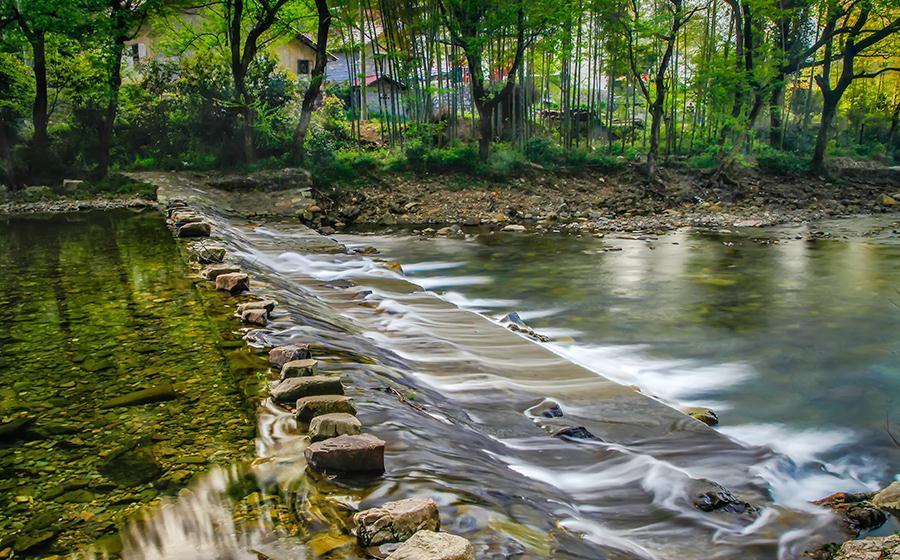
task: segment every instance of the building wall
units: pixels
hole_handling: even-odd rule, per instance
[[[275,46],[272,50],[278,61],[278,68],[287,72],[294,76],[299,75],[298,66],[298,61],[305,60],[308,64],[308,68],[310,73],[315,64],[316,52],[308,45],[298,40],[291,40],[289,42]]]

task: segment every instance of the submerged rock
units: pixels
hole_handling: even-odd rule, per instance
[[[568,427],[564,427],[554,431],[551,435],[557,437],[568,440],[599,440],[599,438],[590,432],[584,427],[574,427],[570,426]]]
[[[138,486],[152,481],[159,477],[163,472],[162,466],[158,462],[149,445],[136,442],[132,442],[117,449],[108,455],[100,465],[98,469],[102,474],[114,482],[124,486]]]
[[[28,429],[35,421],[33,417],[23,414],[6,422],[0,422],[0,439],[12,439],[22,437]]]
[[[281,376],[283,379],[295,377],[308,376],[316,375],[318,368],[318,361],[313,359],[309,359],[293,360],[288,362],[283,365],[281,369]]]
[[[190,223],[186,223],[177,228],[177,237],[181,238],[200,237],[208,237],[211,233],[211,228],[210,224],[203,222],[192,222]]]
[[[228,273],[217,276],[215,280],[216,289],[227,291],[233,295],[236,295],[244,291],[248,291],[250,288],[249,276],[244,273]]]
[[[126,394],[122,396],[111,399],[100,405],[100,408],[105,409],[128,406],[134,406],[170,400],[178,397],[173,385],[169,383],[164,383],[156,386]]]
[[[879,492],[872,498],[871,502],[875,507],[896,511],[900,511],[900,481],[895,481]]]
[[[758,514],[758,510],[755,506],[736,497],[729,491],[720,485],[713,482],[705,481],[698,481],[698,485],[706,487],[705,491],[700,491],[696,496],[693,503],[694,507],[705,512],[723,512],[739,514],[748,514],[754,517]]]
[[[248,324],[265,327],[268,323],[268,314],[265,309],[259,308],[261,309],[250,309],[246,310],[241,313],[241,320],[244,324]]]
[[[192,249],[192,251],[200,264],[218,264],[224,261],[226,254],[226,249],[219,247],[207,247],[201,244],[201,245]]]
[[[271,350],[268,357],[270,365],[280,370],[284,364],[294,361],[307,359],[311,357],[308,344],[294,344],[277,347]]]
[[[355,415],[356,411],[351,399],[343,395],[319,395],[300,398],[296,403],[296,419],[302,422],[308,423],[314,418],[321,415],[335,413],[344,413]]]
[[[308,432],[313,442],[344,435],[357,435],[361,432],[362,424],[356,417],[351,414],[345,413],[331,413],[317,416],[310,421]]]
[[[307,376],[303,377],[294,377],[283,380],[270,390],[270,395],[276,402],[285,403],[292,403],[304,397],[323,395],[343,395],[343,387],[340,377],[326,376]]]
[[[346,473],[384,473],[384,448],[385,442],[370,434],[345,435],[314,443],[305,450],[305,456],[310,467],[317,471],[323,472]]]
[[[469,541],[459,536],[431,531],[424,530],[416,533],[400,547],[388,556],[386,560],[475,560],[474,548]]]
[[[900,556],[900,534],[880,537],[870,537],[865,539],[849,541],[845,542],[833,557],[833,560],[897,560]]]
[[[386,503],[379,507],[372,508],[355,514],[353,520],[356,525],[356,534],[361,545],[365,547],[405,541],[421,530],[438,531],[440,527],[440,518],[437,504],[431,499],[406,499]]]

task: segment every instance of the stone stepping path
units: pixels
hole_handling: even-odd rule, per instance
[[[281,379],[268,390],[272,401],[287,408],[294,407],[294,414],[299,426],[305,426],[311,442],[304,453],[309,469],[332,476],[361,475],[379,475],[385,472],[385,442],[372,434],[364,433],[351,397],[344,395],[344,384],[341,375],[319,375],[317,360],[313,358],[308,344],[291,344],[273,348],[269,351],[268,360],[273,372]],[[395,549],[388,555],[378,555],[389,560],[475,560],[473,544],[461,537],[440,532],[440,517],[437,504],[432,499],[407,499],[387,503],[358,513],[353,518],[358,542],[363,548],[387,545]],[[236,266],[224,263],[226,252],[223,248],[194,245],[191,249],[200,264],[207,265],[201,272],[202,277],[214,283],[216,289],[235,295],[250,291],[250,277]],[[176,200],[169,203],[167,213],[177,238],[210,237],[212,228],[182,201]],[[277,303],[270,298],[238,304],[236,314],[243,324],[265,327]]]

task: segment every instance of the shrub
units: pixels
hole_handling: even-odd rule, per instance
[[[800,173],[806,171],[809,167],[810,162],[808,158],[803,157],[796,153],[782,151],[767,146],[760,149],[757,155],[757,166],[761,170],[779,173]]]
[[[490,154],[487,163],[487,171],[489,175],[495,178],[505,178],[521,170],[525,162],[525,156],[523,152],[512,146],[500,144],[494,147]]]

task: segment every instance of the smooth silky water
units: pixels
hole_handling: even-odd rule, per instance
[[[795,558],[808,547],[842,538],[833,517],[804,501],[823,492],[876,485],[888,479],[897,456],[878,436],[875,408],[896,393],[897,359],[889,293],[897,276],[896,245],[877,237],[829,243],[756,246],[742,234],[707,237],[683,233],[648,242],[502,235],[465,240],[424,240],[404,235],[344,236],[341,241],[373,245],[405,265],[405,277],[369,258],[337,252],[294,222],[250,223],[205,205],[206,194],[175,178],[164,191],[187,198],[212,220],[217,239],[252,278],[252,291],[280,302],[267,330],[238,331],[257,349],[290,342],[311,342],[323,370],[343,373],[365,429],[386,440],[387,474],[379,478],[333,481],[306,472],[302,452],[307,444],[288,413],[263,401],[257,411],[256,461],[225,463],[124,527],[122,556],[131,558],[239,558],[363,558],[350,533],[350,517],[355,510],[406,497],[432,497],[439,503],[444,529],[471,539],[481,558]],[[833,358],[814,357],[835,371],[836,345],[866,338],[851,354],[877,365],[866,376],[883,385],[867,403],[863,383],[848,383],[857,395],[825,398],[821,373],[796,396],[791,387],[800,385],[801,348],[826,348]],[[697,492],[713,488],[712,480],[761,508],[758,516],[701,512],[692,505]],[[717,407],[724,425],[717,433],[658,401],[709,403]],[[818,287],[820,299],[805,312],[806,292],[825,272],[870,305],[862,310]],[[487,320],[515,310],[535,328],[554,337],[552,343],[536,344]],[[552,437],[546,431],[561,425],[585,426],[600,439],[574,442]],[[545,419],[536,412],[549,398],[561,406],[565,418]],[[850,335],[832,332],[829,345],[820,339],[837,325],[820,317],[853,322]],[[200,285],[199,298],[223,308],[230,304]],[[781,366],[768,383],[763,377],[764,363]],[[853,254],[868,272],[856,272],[846,263]],[[825,269],[811,253],[833,254]],[[820,320],[822,326],[804,339],[802,330]],[[750,251],[760,268],[739,262]],[[845,420],[871,415],[873,425]],[[877,308],[873,281],[885,298]],[[602,252],[612,244],[624,247],[622,252]],[[660,400],[643,397],[631,384]]]

